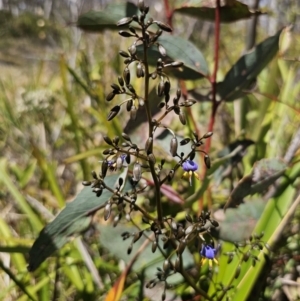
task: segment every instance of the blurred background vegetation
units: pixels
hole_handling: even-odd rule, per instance
[[[27,273],[27,252],[41,229],[69,201],[81,190],[81,180],[90,178],[90,171],[97,168],[103,150],[102,135],[121,133],[127,122],[127,116],[109,124],[106,120],[108,110],[104,97],[110,90],[111,79],[121,72],[122,63],[117,54],[119,49],[127,49],[128,45],[113,32],[107,31],[97,34],[84,33],[75,26],[78,15],[92,9],[103,9],[109,1],[93,0],[26,0],[0,0],[0,7],[0,189],[0,300],[98,300],[114,282],[119,272],[118,262],[94,238],[99,234],[92,232],[62,249],[62,259],[50,259],[34,274]],[[246,172],[257,159],[279,157],[291,162],[300,156],[300,149],[292,150],[292,157],[287,153],[300,138],[300,70],[299,66],[300,40],[300,5],[298,0],[242,1],[252,7],[258,2],[260,9],[269,13],[258,18],[256,43],[273,34],[284,25],[294,24],[289,41],[283,43],[288,46],[259,77],[257,83],[260,93],[251,94],[240,101],[224,104],[219,110],[212,147],[215,152],[242,136],[257,142],[258,148],[250,148],[244,162]],[[299,279],[296,286],[285,285],[277,279],[286,279],[286,283],[299,278],[300,256],[300,242],[299,227],[300,215],[299,208],[284,235],[265,290],[265,300],[299,300]],[[232,24],[222,24],[219,78],[221,80],[232,65],[248,48],[252,20],[243,20]],[[174,34],[191,40],[202,52],[212,68],[213,55],[214,23],[180,15],[174,15]],[[205,132],[209,118],[209,102],[201,102],[195,114],[199,127]],[[151,14],[165,20],[163,1],[152,1]],[[218,207],[225,202],[228,195],[228,186],[224,185],[214,196]],[[188,90],[207,89],[203,82],[187,82]],[[299,194],[299,171],[290,176]]]

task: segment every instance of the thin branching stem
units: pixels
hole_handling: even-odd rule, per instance
[[[153,137],[153,128],[152,115],[150,107],[149,98],[149,83],[150,77],[148,59],[148,44],[146,36],[146,28],[145,24],[142,24],[143,45],[143,49],[144,55],[143,57],[145,69],[145,77],[144,98],[146,111],[149,127],[148,137],[154,138]],[[155,171],[155,164],[153,161],[149,160],[150,172],[151,172],[155,187],[156,192],[155,195],[156,200],[157,216],[158,221],[161,225],[163,228],[163,216],[161,200],[160,185],[160,183],[157,175]],[[152,153],[153,147],[152,145],[149,150],[151,154]]]

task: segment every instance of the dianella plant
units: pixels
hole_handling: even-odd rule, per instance
[[[128,50],[120,49],[118,53],[122,62],[122,72],[115,78],[111,78],[110,89],[101,105],[109,107],[107,121],[112,123],[121,118],[130,120],[131,128],[143,121],[143,133],[128,128],[114,134],[104,134],[102,157],[91,176],[83,181],[84,188],[75,199],[66,206],[53,221],[44,228],[30,250],[29,272],[36,270],[45,259],[61,248],[74,236],[90,231],[91,227],[98,231],[101,246],[108,251],[117,266],[119,261],[126,262],[117,277],[110,277],[111,281],[95,294],[108,301],[117,300],[246,300],[252,296],[262,271],[267,267],[272,251],[299,200],[294,201],[296,189],[289,186],[290,182],[280,182],[280,177],[287,172],[292,177],[298,176],[293,163],[252,154],[252,167],[248,168],[248,174],[244,176],[241,166],[248,147],[254,147],[260,137],[255,142],[251,136],[234,141],[216,155],[211,155],[211,142],[214,138],[213,129],[218,110],[223,102],[230,103],[252,92],[251,88],[258,75],[277,54],[279,41],[282,30],[255,47],[252,51],[242,56],[226,74],[222,82],[217,82],[220,23],[250,16],[253,14],[237,1],[238,15],[226,15],[219,1],[206,11],[214,13],[216,41],[213,74],[209,74],[205,59],[197,48],[186,40],[172,36],[171,15],[166,24],[149,16],[149,7],[141,0],[136,5],[127,2],[124,17],[115,22],[114,18],[124,5],[111,5],[105,12],[92,12],[82,15],[77,22],[81,29],[98,31],[118,25],[120,38],[127,40]],[[207,130],[201,132],[192,114],[203,100],[210,102],[211,113]],[[223,204],[221,217],[212,212],[214,199],[228,177],[230,181],[228,196]],[[195,90],[188,93],[185,80],[203,79],[212,87],[207,94]],[[95,96],[74,70],[69,67],[70,73],[76,81],[91,97]],[[190,8],[203,16],[203,7],[199,6],[178,8],[177,13],[191,14]],[[251,195],[258,196],[248,202],[245,198]],[[241,180],[237,183],[235,175]],[[95,222],[100,215],[100,222]]]

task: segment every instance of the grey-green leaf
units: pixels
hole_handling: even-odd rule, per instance
[[[282,29],[275,34],[275,35],[268,38],[259,44],[250,52],[242,56],[229,71],[226,75],[224,81],[218,83],[217,88],[217,92],[221,99],[227,101],[232,101],[241,97],[245,94],[245,90],[249,89],[255,80],[257,76],[275,56],[277,54],[279,47],[279,40]]]
[[[189,41],[182,38],[168,35],[164,35],[158,38],[158,42],[165,48],[166,52],[166,57],[163,58],[166,63],[174,61],[179,61],[184,63],[184,66],[179,68],[174,68],[170,67],[170,73],[175,77],[187,80],[195,80],[204,77],[208,76],[208,68],[207,63],[203,55],[197,47]],[[156,46],[154,46],[149,49],[149,63],[156,66],[157,60],[161,55]],[[142,47],[139,45],[138,50],[139,57],[142,57]],[[163,69],[168,73],[168,68]]]
[[[44,228],[40,233],[29,252],[29,260],[28,271],[35,271],[43,261],[50,256],[57,250],[61,248],[69,241],[70,237],[80,234],[83,231],[87,229],[91,222],[93,213],[102,208],[107,200],[111,197],[112,193],[108,190],[104,190],[101,196],[97,198],[90,187],[86,187],[78,194],[74,201],[68,203],[64,209],[57,215],[55,219]],[[107,177],[105,183],[109,186],[113,188],[120,175],[112,175]]]
[[[137,14],[138,10],[136,5],[130,2],[124,2],[126,3],[114,4],[109,4],[104,10],[100,11],[90,11],[79,16],[77,23],[77,26],[82,29],[87,31],[100,32],[106,29],[120,30],[116,23],[125,17],[131,17],[135,14]]]

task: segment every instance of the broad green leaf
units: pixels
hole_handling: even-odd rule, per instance
[[[220,225],[219,232],[217,235],[219,238],[225,241],[236,242],[243,241],[249,238],[252,232],[264,209],[266,202],[261,199],[256,200],[250,200],[241,205],[237,208],[230,208],[225,211],[223,221],[218,221]],[[234,231],[231,230],[234,229]]]
[[[135,255],[136,252],[141,246],[148,237],[143,236],[134,244],[130,255],[128,255],[127,251],[132,241],[132,238],[128,238],[127,240],[123,241],[121,234],[127,231],[130,233],[135,233],[139,231],[134,227],[122,224],[118,224],[115,228],[114,226],[105,224],[107,225],[98,225],[98,228],[101,234],[100,239],[102,246],[109,250],[111,254],[122,260],[127,264],[130,262]],[[132,269],[136,272],[142,272],[144,269],[146,278],[153,278],[157,271],[156,267],[161,267],[164,260],[164,258],[157,247],[156,253],[151,252],[152,245],[151,241],[139,256],[133,265]],[[188,250],[185,250],[183,254],[183,264],[185,268],[194,264],[193,256],[191,254]],[[182,279],[180,275],[177,273],[169,279],[170,283],[176,283]],[[145,231],[145,234],[149,237],[152,233]],[[174,259],[176,255],[175,255],[170,258]]]
[[[218,83],[217,88],[217,92],[221,99],[227,101],[232,101],[239,98],[245,94],[244,90],[248,90],[255,80],[257,76],[275,56],[278,51],[279,47],[279,38],[282,31],[281,29],[277,34],[268,38],[259,44],[252,50],[248,53],[242,56],[229,71],[226,75],[224,81]]]
[[[117,30],[118,28],[116,24],[121,19],[125,17],[130,17],[137,14],[138,10],[136,5],[130,2],[124,2],[126,3],[114,4],[109,4],[104,10],[100,11],[90,11],[79,16],[79,18],[77,22],[77,26],[82,29],[88,31],[100,32],[106,29],[113,29]]]
[[[183,62],[184,66],[180,68],[176,68],[170,67],[164,68],[165,73],[169,71],[172,75],[178,78],[188,80],[195,80],[204,77],[208,76],[208,68],[207,63],[203,55],[200,51],[195,45],[188,41],[180,37],[176,37],[171,35],[163,35],[157,40],[166,50],[167,55],[164,59],[165,63],[176,61]],[[157,59],[161,58],[161,55],[158,50],[156,46],[152,46],[148,51],[149,55],[149,63],[156,66],[157,62]],[[142,57],[143,53],[141,45],[137,49],[138,56]]]
[[[225,209],[229,207],[235,207],[239,205],[247,195],[251,195],[256,193],[260,193],[264,191],[282,175],[286,170],[287,166],[282,160],[278,159],[263,159],[257,162],[256,162],[250,175],[248,175],[241,179],[238,184],[232,192],[225,206]]]
[[[215,17],[216,1],[214,0],[203,0],[201,1],[189,1],[182,6],[175,9],[174,12],[198,18],[203,20],[214,21]],[[252,16],[262,14],[258,11],[252,13],[247,5],[235,0],[230,0],[232,1],[228,1],[229,4],[221,6],[220,11],[220,18],[221,22],[234,22],[238,20],[250,18]]]
[[[67,204],[65,208],[61,211],[57,217],[42,230],[39,236],[33,245],[29,253],[29,261],[28,270],[33,271],[47,258],[69,241],[72,236],[80,234],[83,231],[87,229],[91,222],[93,213],[105,206],[105,202],[113,195],[110,191],[104,190],[101,196],[97,198],[90,187],[85,187],[78,195],[73,202]],[[107,177],[105,182],[109,187],[113,187],[120,175],[112,175]]]

